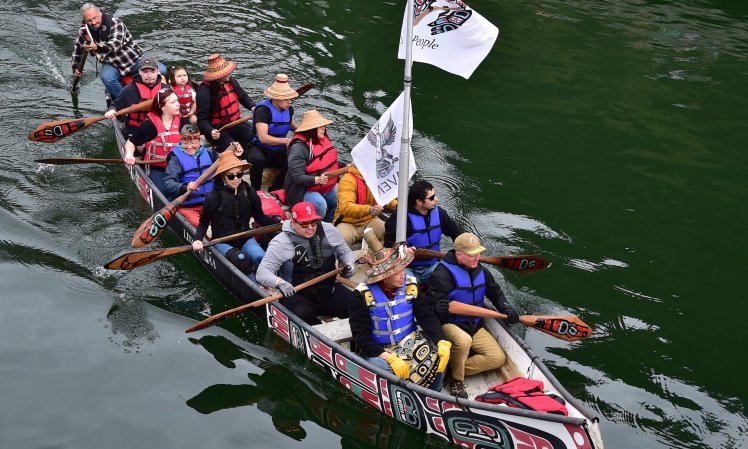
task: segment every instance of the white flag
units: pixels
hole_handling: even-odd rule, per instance
[[[398,196],[399,172],[399,163],[403,125],[404,92],[397,99],[387,110],[362,141],[357,144],[351,152],[354,164],[361,173],[378,204],[385,205]],[[409,172],[408,181],[416,170],[416,166],[411,149],[409,153]],[[413,130],[412,107],[409,113],[409,137],[412,138]]]
[[[414,61],[428,63],[449,72],[466,78],[470,77],[477,67],[489,53],[497,38],[499,29],[462,1],[458,0],[413,0],[414,6],[412,53]],[[407,26],[407,6],[401,31],[398,55],[399,59],[405,59],[406,51],[405,45]]]

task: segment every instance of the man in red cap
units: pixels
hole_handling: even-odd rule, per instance
[[[350,278],[355,272],[355,257],[335,227],[331,223],[322,222],[313,205],[308,202],[300,202],[293,207],[291,220],[283,222],[282,232],[270,242],[265,256],[257,269],[256,276],[258,282],[267,287],[278,288],[285,296],[280,302],[293,313],[311,325],[320,323],[318,316],[322,315],[348,318],[348,306],[352,299],[352,294],[350,290],[336,282],[334,277],[316,284],[296,293],[293,286],[305,282],[335,269],[337,260],[344,266],[343,276]],[[279,275],[283,266],[284,278]]]

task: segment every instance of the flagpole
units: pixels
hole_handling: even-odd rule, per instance
[[[396,241],[400,242],[406,240],[406,226],[408,203],[408,183],[410,178],[409,167],[409,160],[411,139],[409,133],[410,123],[412,72],[412,52],[413,30],[413,0],[407,0],[406,14],[407,18],[405,48],[406,46],[406,55],[404,71],[404,96],[403,119],[403,128],[399,160],[398,201],[398,205],[396,219]]]

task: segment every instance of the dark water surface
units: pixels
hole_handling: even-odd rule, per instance
[[[599,413],[606,448],[748,448],[744,356],[746,304],[743,280],[748,194],[745,172],[748,167],[748,3],[725,1],[530,1],[516,2],[475,1],[470,4],[502,30],[495,48],[469,81],[420,63],[414,66],[414,148],[420,176],[435,183],[442,205],[468,229],[479,233],[492,254],[539,253],[554,263],[550,269],[527,276],[504,272],[503,284],[516,307],[526,314],[575,313],[597,329],[593,338],[571,345],[531,331],[524,337],[566,387]],[[115,157],[110,125],[99,124],[54,144],[30,143],[25,135],[43,121],[96,114],[103,110],[102,87],[90,65],[76,105],[71,98],[69,57],[79,18],[79,2],[4,1],[0,6],[0,140],[4,160],[0,173],[0,448],[159,448],[308,447],[416,448],[445,446],[358,404],[266,331],[263,323],[249,316],[189,339],[183,332],[194,320],[237,304],[189,254],[124,274],[103,270],[102,264],[128,245],[133,231],[149,214],[121,168],[110,166],[37,166],[33,158],[64,156]],[[330,134],[346,155],[401,91],[403,64],[395,56],[404,2],[322,1],[147,2],[105,2],[118,13],[145,47],[167,62],[187,64],[199,80],[208,54],[217,50],[239,63],[237,78],[256,100],[278,71],[288,73],[295,86],[314,80],[319,87],[295,103],[299,112],[315,107],[335,120]],[[174,236],[165,236],[158,245],[177,245]]]

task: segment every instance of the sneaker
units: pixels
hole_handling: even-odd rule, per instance
[[[454,396],[460,398],[467,399],[468,395],[465,389],[465,385],[463,381],[452,379],[450,383],[450,393]]]

